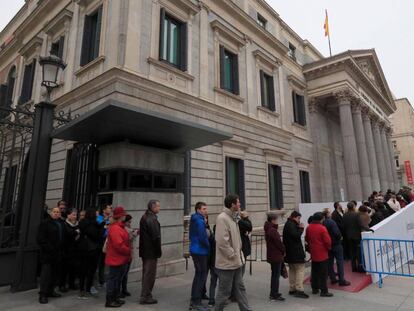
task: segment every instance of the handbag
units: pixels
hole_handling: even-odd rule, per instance
[[[289,278],[288,277],[288,272],[286,266],[287,265],[283,262],[282,261],[281,268],[281,276],[285,279]]]

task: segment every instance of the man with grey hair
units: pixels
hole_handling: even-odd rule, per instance
[[[157,200],[150,200],[148,204],[147,210],[140,220],[139,254],[143,261],[142,274],[142,286],[140,304],[156,304],[157,300],[152,297],[152,292],[155,282],[157,267],[157,260],[162,256],[161,247],[161,233],[160,224],[157,218],[157,215],[160,210],[160,202]]]

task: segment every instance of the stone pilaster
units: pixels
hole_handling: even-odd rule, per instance
[[[380,128],[382,147],[384,151],[384,157],[386,173],[386,177],[388,182],[388,188],[394,190],[394,184],[392,170],[392,165],[390,157],[390,153],[389,151],[388,144],[385,132],[385,127],[382,123],[382,125]]]
[[[351,109],[351,94],[347,92],[341,92],[336,94],[339,106],[340,121],[342,138],[344,159],[345,172],[348,191],[347,190],[348,200],[359,200],[363,199],[360,171],[358,157],[355,153],[357,150],[357,146],[356,142]]]
[[[388,181],[387,179],[386,166],[384,156],[384,150],[382,146],[382,142],[380,132],[379,125],[377,120],[373,120],[372,125],[372,129],[376,154],[377,158],[378,170],[380,182],[380,190],[386,191],[389,187]]]
[[[363,122],[364,128],[366,145],[369,163],[370,173],[371,176],[372,190],[378,191],[381,189],[378,168],[377,156],[375,147],[374,142],[371,120],[369,115],[366,110],[362,115]]]
[[[401,186],[401,185],[398,178],[397,169],[395,159],[395,152],[394,148],[392,144],[391,138],[391,134],[392,130],[390,129],[389,128],[386,132],[386,136],[388,144],[390,155],[392,167],[392,172],[394,184],[394,190],[397,191],[398,191]]]
[[[356,101],[352,106],[353,125],[354,127],[356,141],[358,157],[359,165],[362,187],[363,198],[367,199],[373,191],[371,179],[371,175],[369,163],[367,150],[367,146],[365,136],[364,126],[362,121],[361,108],[360,104]]]

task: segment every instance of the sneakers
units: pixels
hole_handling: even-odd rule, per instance
[[[215,306],[215,301],[209,301],[208,303],[208,307],[212,307],[211,308]]]
[[[296,291],[296,294],[295,292],[294,297],[298,298],[302,298],[305,299],[309,298],[309,294],[308,296],[305,292],[301,291]]]
[[[138,302],[143,305],[148,304],[156,304],[159,302],[156,299],[152,298],[143,298]]]
[[[344,280],[343,281],[339,281],[339,284],[337,285],[342,286],[348,286],[352,284],[348,281]]]
[[[279,294],[275,296],[270,295],[269,298],[270,301],[285,301],[285,297],[284,299],[281,294]]]
[[[323,297],[333,297],[333,294],[329,292],[323,292],[325,293],[321,293],[320,296]]]
[[[189,308],[189,310],[202,311],[210,311],[210,309],[201,304],[193,304],[191,301]]]
[[[90,293],[93,295],[97,295],[99,292],[93,285],[90,290]]]

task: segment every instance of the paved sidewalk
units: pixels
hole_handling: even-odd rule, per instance
[[[330,298],[323,298],[311,295],[310,299],[305,300],[287,296],[288,286],[287,280],[281,279],[281,291],[286,298],[286,302],[269,302],[267,298],[269,294],[270,269],[267,263],[254,263],[253,276],[247,274],[245,277],[249,301],[254,311],[276,310],[281,311],[342,311],[358,310],[369,311],[414,311],[414,279],[393,277],[385,279],[384,286],[381,290],[374,284],[359,293],[349,293],[341,291],[332,291],[336,297]],[[157,280],[154,295],[159,301],[159,305],[142,306],[137,303],[139,297],[140,283],[130,283],[129,289],[133,296],[128,298],[126,304],[118,310],[167,311],[181,311],[188,310],[189,296],[192,278],[192,271],[188,271],[186,274]],[[104,292],[100,293],[98,298],[91,298],[87,300],[78,300],[76,293],[68,293],[63,298],[51,299],[48,305],[40,305],[37,301],[37,290],[15,294],[9,293],[7,288],[0,288],[0,310],[5,311],[35,311],[39,310],[82,311],[104,310]],[[238,310],[237,304],[231,304],[224,310],[233,311]],[[310,292],[309,286],[306,292]]]

